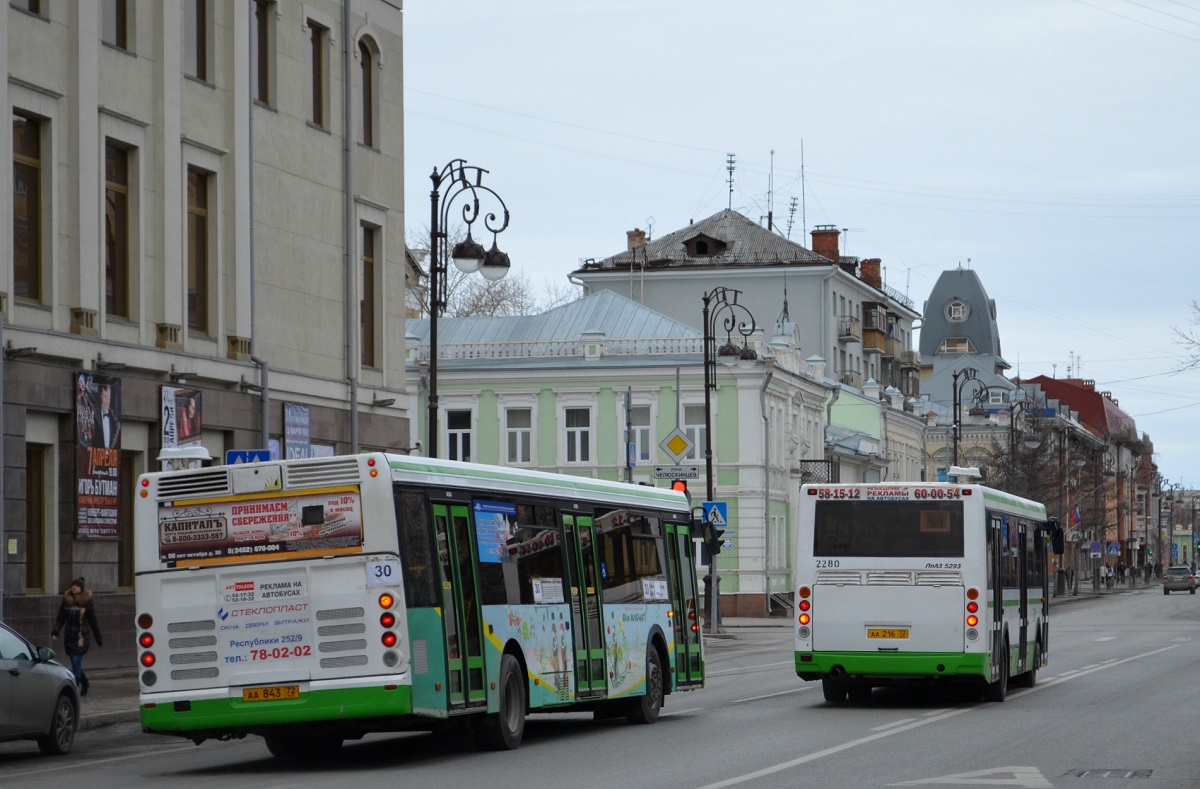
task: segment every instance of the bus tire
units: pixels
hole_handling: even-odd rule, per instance
[[[527,690],[520,664],[513,655],[506,653],[501,658],[498,688],[498,713],[486,715],[486,721],[480,733],[482,741],[486,747],[492,750],[514,750],[520,746],[525,729],[526,697]]]
[[[277,758],[306,762],[314,762],[333,757],[340,751],[344,739],[334,736],[321,736],[284,733],[280,735],[264,735],[267,748],[271,755]]]
[[[1041,662],[1042,648],[1039,640],[1035,646],[1033,661],[1032,666],[1029,670],[1013,678],[1012,684],[1015,686],[1029,688],[1035,687],[1038,668]]]
[[[634,701],[627,718],[630,723],[641,724],[650,724],[656,722],[660,715],[664,699],[664,682],[661,662],[657,649],[652,646],[647,649],[646,670],[646,693]]]
[[[826,702],[839,703],[846,700],[848,691],[844,684],[828,678],[821,679],[823,695]]]
[[[855,683],[849,685],[847,689],[850,703],[858,705],[865,704],[870,701],[872,691],[872,687],[868,684],[862,683]]]
[[[986,701],[1000,703],[1005,701],[1007,694],[1009,675],[1008,677],[1009,667],[1008,643],[1006,639],[1003,647],[1001,661],[999,668],[999,678],[994,682],[988,683],[984,690],[984,697]]]

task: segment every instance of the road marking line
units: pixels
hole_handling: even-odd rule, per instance
[[[870,731],[882,731],[917,720],[916,718],[905,718],[880,726],[871,728]]]
[[[702,786],[696,789],[721,789],[768,776],[888,737],[974,711],[990,708],[988,704],[978,704],[926,717],[922,719],[892,727],[887,730],[849,741],[778,764],[724,780]],[[1022,696],[1039,692],[1071,680],[1177,648],[1179,645],[1172,645],[1122,659],[1117,659],[1082,669],[1072,676],[1052,679],[1032,688],[1010,693],[1008,698],[1016,699]]]
[[[798,688],[780,692],[735,700],[730,703],[736,704],[788,695],[794,693],[806,691],[812,688],[808,686]]]
[[[711,677],[734,674],[741,674],[752,670],[764,668],[773,668],[783,666],[795,666],[795,660],[785,661],[746,667],[707,672],[706,676]]]
[[[20,776],[26,776],[76,769],[80,767],[78,763],[73,762],[55,766],[21,773]],[[137,758],[145,758],[148,753],[138,753],[102,759],[87,758],[87,764],[91,766]],[[186,747],[174,748],[154,751],[154,755],[161,755],[176,752],[197,750],[194,745],[190,744]]]

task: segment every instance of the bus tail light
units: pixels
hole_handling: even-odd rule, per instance
[[[394,596],[390,593],[385,592],[379,595],[378,602],[379,606],[385,610],[392,608],[395,602]]]
[[[152,633],[148,632],[144,632],[139,636],[138,641],[139,645],[144,649],[148,649],[154,645],[154,637]]]
[[[801,625],[807,625],[810,623],[811,619],[810,615],[807,613],[803,613],[799,615],[798,620]]]
[[[978,617],[974,615],[969,615],[966,620],[967,625],[972,628],[976,627],[978,623]]]
[[[156,658],[153,652],[146,651],[142,653],[139,659],[139,661],[143,667],[148,668],[154,666],[156,662]]]
[[[396,634],[390,631],[387,631],[382,635],[381,640],[382,644],[389,649],[395,646],[398,640]]]
[[[380,616],[380,624],[385,628],[390,628],[394,627],[396,620],[395,615],[389,611],[384,613]]]
[[[980,594],[979,589],[975,587],[971,587],[967,589],[966,594],[968,601],[966,608],[967,615],[965,621],[967,627],[966,636],[968,640],[973,641],[978,640],[979,634],[976,628],[979,623],[979,618],[977,614],[979,610],[979,604],[977,601]]]

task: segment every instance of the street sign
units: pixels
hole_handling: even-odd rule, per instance
[[[270,450],[266,449],[253,449],[251,450],[226,450],[225,461],[226,465],[231,465],[258,462],[270,461]]]
[[[723,501],[706,501],[702,503],[703,516],[706,522],[719,529],[723,529],[727,528],[729,524],[728,519],[727,502]]]
[[[1115,542],[1111,542],[1108,546],[1108,556],[1120,556],[1120,547],[1119,543]]]
[[[665,453],[677,464],[682,463],[683,459],[693,450],[694,444],[683,431],[676,427],[660,442],[659,447]]]
[[[653,470],[653,479],[699,479],[699,467],[696,465],[675,465],[673,466],[655,466]]]

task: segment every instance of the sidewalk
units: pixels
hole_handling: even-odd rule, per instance
[[[90,687],[88,696],[81,698],[80,732],[117,723],[139,721],[139,688],[136,667],[88,670]],[[769,617],[722,617],[721,631],[714,636],[703,630],[704,638],[736,639],[738,629],[766,627],[791,628],[793,619],[788,615]],[[1110,590],[1093,591],[1089,583],[1084,582],[1077,595],[1052,596],[1050,603],[1052,608],[1060,605],[1148,588],[1147,584],[1140,583],[1132,587],[1117,586]],[[1158,586],[1158,581],[1152,581],[1148,587]]]

